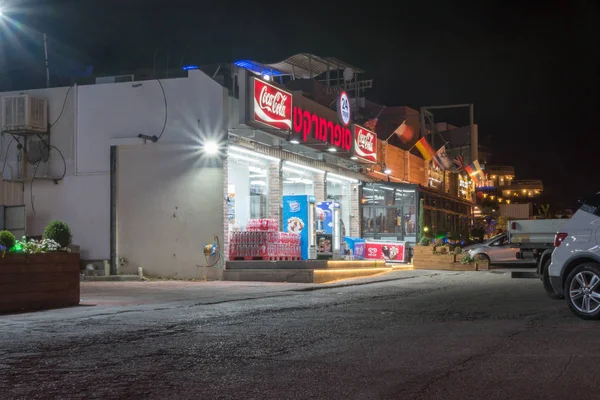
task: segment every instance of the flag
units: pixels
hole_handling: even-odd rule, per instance
[[[435,161],[442,169],[447,170],[451,168],[452,166],[452,162],[449,158],[446,152],[445,145],[438,149],[438,150],[434,159]]]
[[[474,182],[477,184],[482,180],[483,180],[483,176],[481,168],[478,160],[475,160],[475,161],[466,167],[465,166],[465,170]]]
[[[408,143],[412,141],[415,135],[415,129],[411,126],[407,124],[405,119],[402,123],[394,132],[398,137],[402,143]]]
[[[462,155],[458,155],[453,159],[453,163],[456,168],[458,172],[462,172],[464,169],[464,160]]]
[[[364,127],[374,132],[376,131],[377,121],[378,123],[378,118],[376,117],[369,120],[364,123]]]
[[[417,141],[415,145],[425,160],[425,161],[429,161],[433,159],[436,155],[436,154],[430,145],[427,141],[425,137],[423,137]]]

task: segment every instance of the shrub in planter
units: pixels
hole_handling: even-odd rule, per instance
[[[419,244],[422,246],[429,246],[431,243],[431,238],[427,237],[428,236],[423,236],[421,239]]]
[[[0,232],[0,245],[5,249],[2,251],[8,251],[12,249],[15,246],[16,242],[15,236],[10,232],[5,230],[1,231]]]
[[[470,255],[469,253],[463,253],[463,256],[460,262],[463,264],[469,264],[474,261],[473,260]]]
[[[458,255],[462,254],[462,248],[460,247],[456,247],[454,250],[454,254]]]
[[[62,248],[68,247],[71,243],[72,238],[72,234],[69,225],[62,221],[51,221],[45,229],[43,235],[43,239],[50,240],[55,242]]]
[[[36,254],[52,252],[57,252],[61,250],[61,246],[55,241],[51,239],[42,239],[41,241],[37,241],[33,239],[26,241],[25,238],[19,242],[22,252],[28,254]]]

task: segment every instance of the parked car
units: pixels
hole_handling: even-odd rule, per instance
[[[550,284],[550,288],[544,285],[549,294],[555,298],[564,297],[569,307],[574,314],[583,319],[600,319],[600,192],[581,201],[579,209],[555,237],[554,249],[549,260],[542,265],[543,257],[537,270]]]
[[[535,265],[545,250],[553,248],[555,234],[560,229],[568,222],[568,220],[558,219],[541,219],[539,220],[516,220],[508,221],[507,227],[507,231],[498,235],[483,243],[469,246],[464,248],[473,259],[482,258],[487,259],[490,264],[531,264]]]
[[[518,259],[516,255],[519,251],[519,248],[515,245],[511,245],[508,240],[508,233],[503,233],[493,237],[485,242],[464,247],[462,252],[466,252],[474,259],[482,259],[486,260],[491,264],[514,263],[530,263],[532,260],[526,260]]]

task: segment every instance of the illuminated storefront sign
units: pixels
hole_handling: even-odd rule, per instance
[[[352,147],[352,136],[351,131],[347,128],[326,118],[317,115],[299,107],[294,107],[293,116],[293,131],[300,140],[305,143],[309,143],[314,140],[330,144],[339,150],[349,152]]]
[[[360,160],[373,163],[377,163],[377,135],[373,132],[365,128],[358,125],[354,125],[354,156],[360,159]]]
[[[258,79],[254,79],[253,87],[254,91],[253,96],[253,105],[254,121],[268,126],[274,128],[284,130],[290,130],[292,127],[292,94],[289,93]]]

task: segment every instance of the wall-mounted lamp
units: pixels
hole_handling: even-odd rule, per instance
[[[204,153],[209,155],[213,155],[217,154],[219,150],[219,146],[217,142],[213,141],[206,141],[203,145],[203,149]]]

